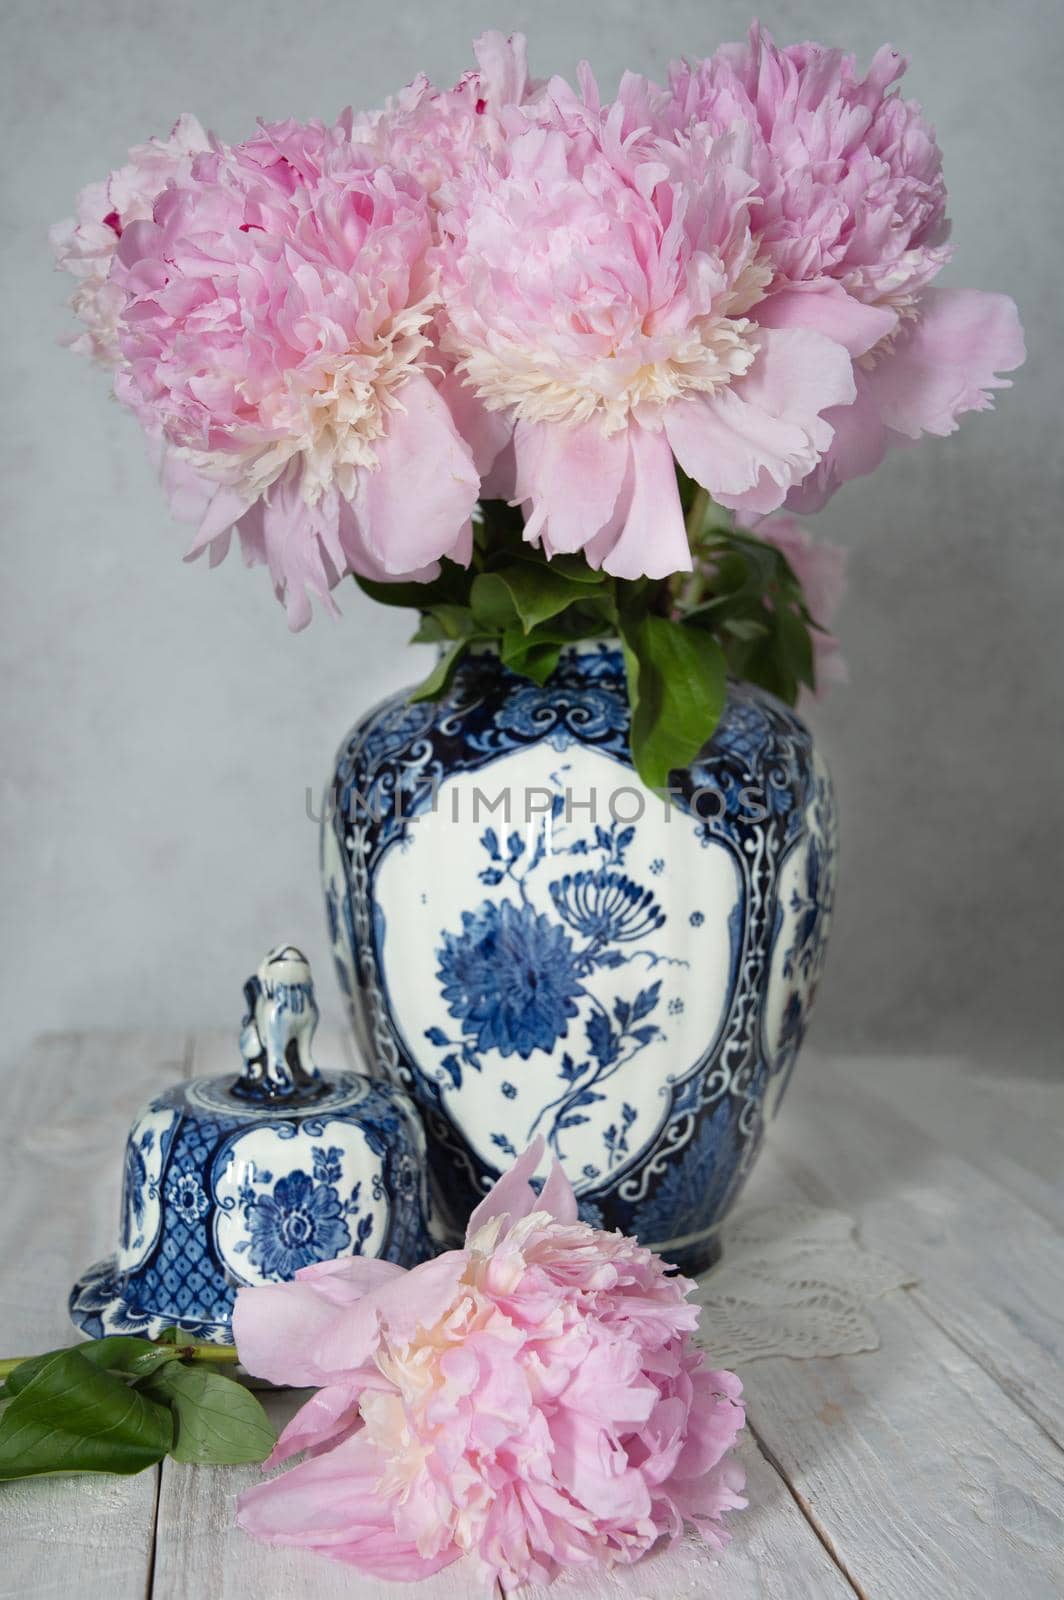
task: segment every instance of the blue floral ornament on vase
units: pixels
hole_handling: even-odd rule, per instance
[[[318,1014],[309,966],[297,948],[285,945],[272,950],[244,988],[247,1007],[241,1034],[242,1072],[237,1076],[179,1083],[152,1101],[134,1122],[127,1143],[117,1252],[90,1269],[73,1288],[69,1305],[74,1322],[93,1338],[117,1332],[154,1336],[171,1325],[199,1339],[231,1343],[231,1313],[238,1286],[288,1280],[303,1267],[351,1254],[378,1256],[409,1268],[433,1254],[436,1246],[430,1235],[424,1136],[415,1107],[401,1090],[350,1072],[320,1074],[310,1049]]]
[[[484,902],[475,912],[462,912],[462,930],[456,934],[444,932],[439,952],[438,981],[450,1015],[460,1021],[463,1036],[480,1051],[496,1048],[503,1057],[516,1053],[526,1061],[536,1049],[550,1051],[567,1030],[569,1019],[578,1015],[574,998],[583,992],[575,967],[567,931],[525,904]]]
[[[635,1234],[693,1272],[715,1260],[719,1223],[736,1198],[793,1069],[823,965],[834,895],[836,822],[830,780],[801,718],[761,689],[732,683],[718,729],[691,768],[674,772],[666,797],[645,789],[631,765],[626,679],[620,648],[608,642],[587,642],[564,649],[558,667],[542,688],[508,670],[491,650],[466,656],[441,701],[412,703],[399,695],[367,714],[341,749],[322,819],[323,878],[337,970],[365,1061],[416,1098],[426,1126],[435,1205],[449,1243],[460,1239],[469,1212],[512,1159],[539,1133],[574,1183],[583,1216],[595,1224]]]

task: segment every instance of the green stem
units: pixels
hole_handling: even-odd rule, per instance
[[[165,1345],[174,1349],[178,1358],[184,1361],[212,1364],[225,1364],[234,1365],[240,1360],[236,1347],[193,1342],[170,1345],[169,1341],[155,1340],[145,1342],[160,1346]],[[5,1380],[20,1364],[33,1357],[15,1357],[11,1358],[0,1358],[0,1380]]]
[[[188,1344],[179,1344],[175,1346],[179,1359],[210,1364],[237,1364],[239,1357],[238,1350],[233,1346],[229,1346],[195,1342]]]
[[[685,525],[689,543],[694,547],[700,538],[710,502],[709,492],[703,486],[698,486],[692,498],[691,505],[685,520]]]
[[[694,564],[694,568],[690,575],[680,581],[676,591],[676,599],[682,612],[692,609],[700,602],[705,589],[705,577],[699,563],[700,542],[711,501],[709,493],[703,486],[697,486],[685,519],[685,529]]]

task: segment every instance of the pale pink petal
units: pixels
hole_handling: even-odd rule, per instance
[[[856,397],[852,405],[830,408],[823,416],[835,431],[829,448],[810,474],[789,491],[785,503],[787,509],[802,514],[819,511],[843,483],[871,472],[882,462],[889,443],[889,437],[882,421],[871,374],[855,369]]]
[[[364,473],[359,476],[353,500],[339,499],[337,532],[347,570],[365,579],[381,583],[396,582],[426,582],[436,577],[440,569],[437,561],[405,573],[392,572],[384,566],[364,534],[367,517],[365,498],[365,484],[369,474]],[[454,559],[462,559],[461,552],[469,547],[465,535],[459,535]]]
[[[578,1208],[574,1190],[560,1163],[555,1161],[538,1197],[537,1208],[547,1211],[560,1223],[572,1223],[577,1220]]]
[[[492,467],[482,480],[481,495],[483,499],[502,499],[511,503],[515,503],[516,463],[512,435],[496,458]]]
[[[501,1177],[470,1215],[466,1232],[467,1241],[496,1216],[508,1216],[511,1223],[530,1214],[536,1208],[537,1196],[529,1181],[538,1166],[543,1154],[544,1142],[542,1136],[537,1136]]]
[[[238,1290],[233,1315],[233,1330],[242,1365],[254,1376],[279,1385],[301,1387],[324,1385],[362,1365],[375,1346],[376,1318],[360,1317],[356,1326],[343,1314],[346,1309],[316,1292],[314,1283],[297,1281],[289,1285],[266,1285]],[[319,1352],[340,1324],[346,1331],[346,1358],[341,1368],[322,1364]]]
[[[627,459],[627,440],[625,430],[606,436],[598,418],[574,424],[519,423],[513,437],[517,462],[516,501],[531,501],[533,509],[526,528],[526,538],[541,537],[548,556],[579,551],[610,520],[620,491]]]
[[[192,559],[214,540],[227,535],[249,508],[247,497],[235,489],[201,480],[204,485],[205,505],[196,535],[186,555],[186,559]],[[178,493],[180,506],[190,508],[193,502],[192,475],[182,477]],[[171,464],[170,475],[171,482],[176,482],[177,476]]]
[[[357,1406],[366,1383],[358,1381],[323,1387],[315,1392],[291,1419],[281,1433],[274,1448],[263,1464],[264,1468],[269,1469],[282,1463],[293,1455],[305,1451],[317,1454],[330,1447],[352,1429],[362,1425]],[[383,1382],[376,1370],[372,1369],[379,1383]]]
[[[440,383],[438,391],[449,410],[458,432],[469,448],[477,472],[483,477],[490,475],[495,462],[512,438],[514,427],[512,413],[489,409],[459,372],[453,370]]]
[[[638,1520],[650,1517],[651,1499],[648,1485],[639,1471],[630,1468],[626,1453],[605,1428],[583,1413],[559,1408],[552,1425],[554,1470],[561,1485],[597,1519]]]
[[[424,1578],[457,1558],[459,1552],[453,1545],[432,1559],[422,1558],[413,1544],[395,1533],[393,1505],[376,1488],[386,1465],[363,1434],[357,1434],[323,1455],[305,1461],[279,1477],[249,1488],[237,1500],[237,1523],[247,1532],[274,1544],[306,1546],[328,1556],[352,1562],[367,1572],[398,1579]]]
[[[596,570],[601,569],[605,558],[613,548],[625,526],[635,490],[635,470],[632,451],[629,447],[624,476],[612,517],[584,547],[584,556],[590,566]]]
[[[295,632],[308,625],[312,615],[310,597],[314,596],[331,614],[338,614],[331,593],[344,569],[339,534],[339,498],[335,489],[311,505],[303,496],[298,468],[294,466],[272,485],[261,502],[261,525],[266,561],[278,599],[285,605],[289,627]]]
[[[427,379],[415,375],[403,385],[397,397],[403,406],[390,414],[386,433],[376,446],[377,466],[363,474],[367,542],[385,569],[395,574],[411,572],[455,550],[463,540],[479,491],[479,478],[468,449],[459,436],[447,406]]]
[[[488,30],[474,41],[474,52],[479,68],[479,86],[483,99],[490,105],[495,107],[521,103],[529,86],[527,55],[527,42],[523,34],[517,33],[508,36],[496,30]]]
[[[631,496],[623,523],[611,548],[602,557],[603,569],[614,576],[630,579],[641,577],[662,578],[677,572],[691,570],[692,562],[669,440],[664,432],[652,432],[633,422],[627,431],[631,468]]]
[[[407,1270],[393,1262],[373,1257],[355,1256],[341,1256],[332,1260],[312,1263],[298,1270],[295,1275],[296,1281],[311,1283],[318,1294],[338,1304],[353,1304],[367,1295],[405,1278]]]
[[[400,1279],[390,1279],[364,1295],[355,1306],[341,1307],[332,1320],[315,1322],[313,1342],[314,1360],[327,1381],[341,1380],[362,1366],[379,1344],[383,1333],[398,1347],[411,1343],[421,1328],[431,1327],[443,1316],[456,1294],[467,1264],[461,1252],[451,1250],[404,1273]]]
[[[856,394],[851,360],[843,347],[819,334],[798,329],[767,330],[759,335],[760,352],[748,374],[727,388],[703,399],[677,402],[665,410],[665,431],[680,463],[686,472],[728,507],[762,513],[777,509],[791,486],[805,478],[831,443],[833,429],[821,415],[831,407],[849,404]]]
[[[806,283],[789,285],[772,293],[767,299],[758,303],[753,314],[760,328],[803,328],[821,333],[843,346],[853,358],[862,355],[893,331],[898,323],[897,313],[886,307],[868,305],[846,292],[842,285],[832,279],[821,279]]]
[[[924,433],[945,436],[956,430],[959,415],[992,407],[990,390],[1011,387],[1011,381],[996,374],[1017,368],[1025,359],[1025,341],[1014,301],[1003,295],[963,289],[929,289],[922,298],[918,318],[876,364],[868,377],[885,426],[912,440]]]

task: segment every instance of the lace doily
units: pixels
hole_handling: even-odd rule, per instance
[[[866,1302],[918,1281],[892,1261],[860,1245],[854,1220],[841,1212],[813,1207],[777,1206],[737,1217],[722,1228],[723,1260],[700,1283],[692,1298],[705,1307],[696,1339],[706,1347],[716,1366],[742,1366],[755,1359],[777,1356],[812,1358],[875,1351],[881,1342]]]

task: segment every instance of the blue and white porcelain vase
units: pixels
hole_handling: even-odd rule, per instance
[[[324,883],[338,974],[368,1069],[410,1092],[425,1120],[436,1217],[449,1241],[460,1236],[470,1210],[507,1164],[540,1133],[574,1184],[584,1218],[637,1235],[688,1271],[703,1270],[718,1254],[717,1230],[747,1174],[795,1062],[823,962],[833,896],[836,820],[830,781],[800,718],[766,692],[734,683],[717,731],[691,768],[673,773],[670,794],[659,796],[642,785],[628,756],[628,708],[621,649],[598,642],[569,647],[544,688],[509,672],[492,651],[465,658],[443,700],[428,704],[394,696],[362,718],[340,751],[321,827]]]
[[[248,1007],[241,1036],[243,1071],[238,1075],[178,1083],[151,1101],[135,1120],[127,1139],[117,1251],[88,1270],[70,1292],[71,1317],[91,1338],[122,1332],[154,1337],[171,1325],[200,1340],[231,1344],[231,1315],[238,1287],[288,1280],[303,1266],[345,1255],[371,1255],[411,1267],[432,1255],[425,1170],[425,1143],[416,1109],[399,1089],[348,1071],[322,1076],[309,1053],[318,1014],[309,969],[300,951],[284,945],[272,951],[244,988]]]

